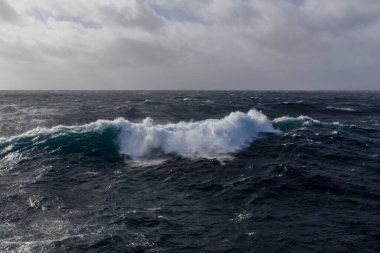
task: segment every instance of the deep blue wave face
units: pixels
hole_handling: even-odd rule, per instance
[[[0,252],[380,252],[380,92],[242,92],[220,91],[216,92],[147,91],[119,92],[0,92]]]

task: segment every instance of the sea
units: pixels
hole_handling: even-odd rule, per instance
[[[380,252],[380,91],[234,91],[0,91],[0,252],[100,252],[362,252]]]

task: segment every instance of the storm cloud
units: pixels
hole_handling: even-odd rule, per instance
[[[0,89],[380,89],[380,0],[375,0],[159,0],[72,0],[62,1],[40,0],[0,0]]]

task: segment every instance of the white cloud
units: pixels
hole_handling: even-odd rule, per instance
[[[286,0],[126,0],[69,0],[62,2],[47,0],[16,0],[8,1],[0,0],[0,88],[40,89],[49,88],[86,89],[97,88],[137,89],[141,88],[154,89],[224,89],[228,88],[261,89],[348,89],[353,88],[378,89],[380,58],[380,2],[376,0],[306,0],[302,1]]]

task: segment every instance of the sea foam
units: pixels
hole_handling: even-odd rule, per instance
[[[127,155],[134,159],[149,157],[156,154],[167,154],[174,153],[179,154],[185,157],[198,158],[217,158],[223,155],[240,150],[245,147],[262,132],[271,133],[279,132],[273,128],[272,124],[264,114],[255,110],[251,110],[247,113],[237,112],[233,112],[221,119],[210,119],[201,121],[189,122],[181,122],[174,124],[158,125],[154,125],[152,119],[148,118],[141,123],[135,124],[127,121],[123,124],[119,138],[120,144],[120,153]]]
[[[240,150],[246,147],[261,133],[278,133],[281,131],[274,128],[271,121],[261,112],[252,109],[248,113],[238,112],[233,112],[221,119],[210,119],[199,121],[181,122],[169,124],[155,124],[151,118],[147,118],[139,123],[134,123],[122,118],[111,120],[99,120],[95,122],[84,125],[76,126],[57,126],[50,128],[36,128],[20,135],[8,138],[0,138],[0,150],[5,151],[6,147],[16,143],[30,143],[29,146],[34,146],[39,143],[43,144],[47,141],[58,137],[84,135],[93,132],[102,132],[111,129],[119,131],[117,141],[119,145],[119,153],[127,156],[133,160],[141,160],[155,158],[167,154],[176,154],[190,158],[219,158]],[[78,140],[73,137],[73,141]]]
[[[352,108],[346,107],[337,107],[329,106],[325,108],[327,109],[334,110],[343,111],[352,112],[356,112],[356,110]]]
[[[305,126],[316,124],[320,124],[321,122],[310,117],[306,116],[300,116],[296,118],[294,117],[283,116],[273,120],[273,126],[277,129],[281,129],[281,131],[285,131]]]

